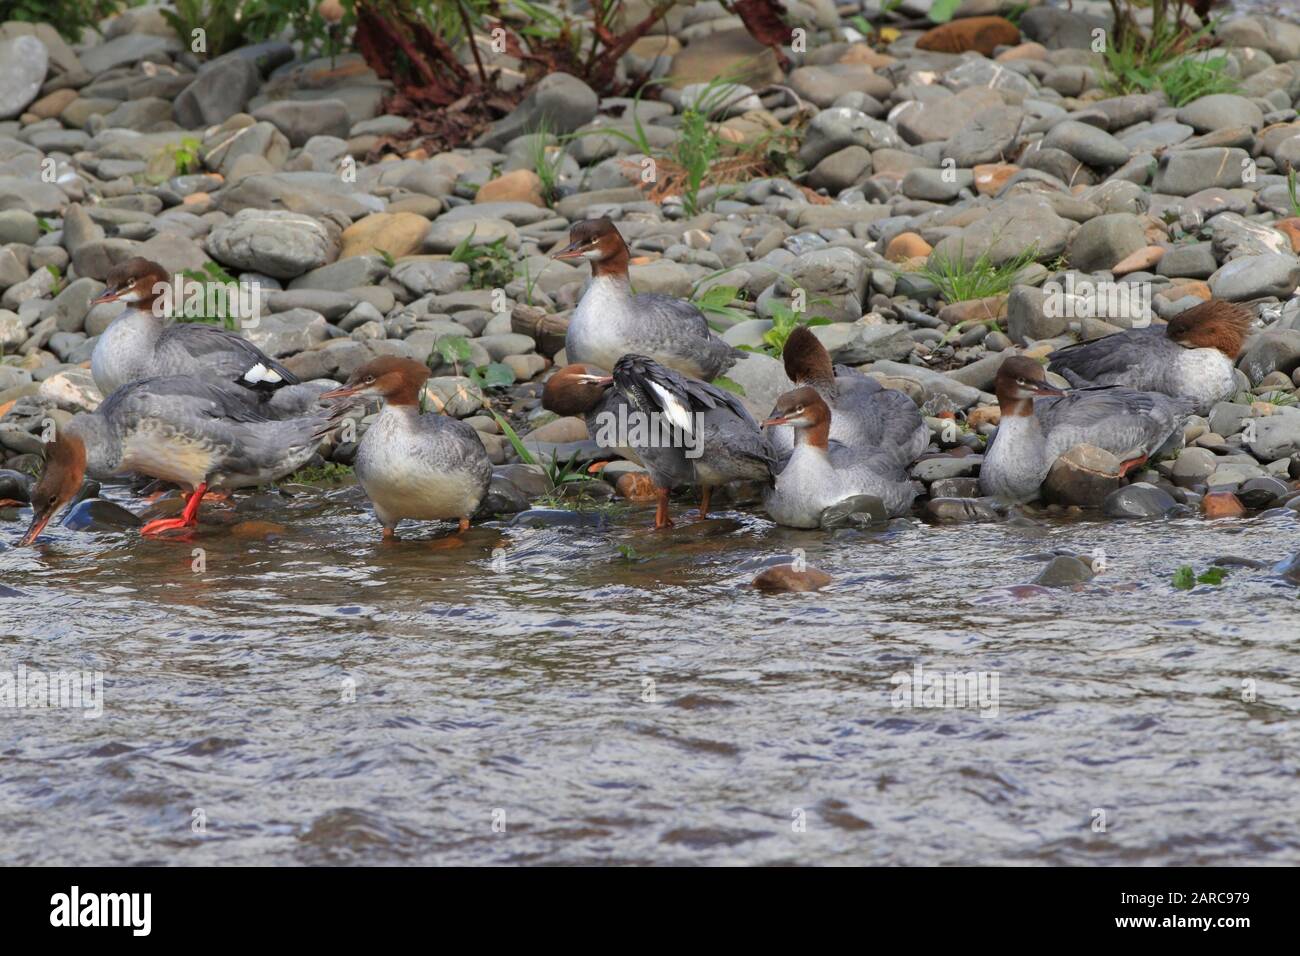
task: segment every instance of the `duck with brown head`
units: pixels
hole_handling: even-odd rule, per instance
[[[815,387],[808,385],[781,395],[771,416],[762,423],[765,429],[788,425],[794,430],[794,450],[775,480],[774,486],[765,496],[765,508],[777,524],[799,528],[820,528],[825,510],[851,498],[865,496],[878,498],[884,512],[891,516],[908,514],[917,491],[896,456],[871,447],[845,445],[831,439],[834,418],[832,410]]]
[[[829,353],[810,327],[800,326],[792,331],[784,345],[782,356],[787,377],[798,387],[807,386],[815,389],[832,412],[830,439],[854,448],[870,448],[895,457],[904,466],[909,465],[924,452],[929,443],[929,431],[916,404],[903,392],[882,387],[875,379],[846,366],[833,366]],[[774,449],[783,456],[793,449],[793,433],[786,429],[773,429],[771,437]]]
[[[552,254],[552,259],[589,261],[593,278],[575,309],[566,334],[565,350],[568,361],[610,370],[624,354],[641,354],[692,378],[711,381],[727,370],[741,354],[712,333],[702,312],[691,303],[670,296],[650,293],[634,294],[628,272],[630,254],[626,244],[610,218],[581,220],[570,227],[570,244]]]
[[[301,384],[296,376],[239,334],[209,324],[192,322],[165,323],[162,306],[170,278],[158,263],[137,256],[113,267],[106,276],[106,289],[91,305],[119,301],[127,303],[127,307],[99,337],[91,358],[92,375],[98,388],[106,396],[123,385],[146,378],[198,374],[229,382],[248,390],[247,400],[270,406],[271,393]],[[266,411],[276,418],[275,408],[284,407],[286,418],[301,413],[316,396],[314,392],[299,404],[282,400]]]
[[[983,494],[1019,504],[1036,499],[1054,461],[1074,446],[1086,444],[1098,447],[1120,457],[1122,475],[1143,463],[1166,446],[1181,439],[1182,427],[1193,406],[1192,400],[1117,386],[1084,388],[1067,392],[1051,385],[1041,364],[1024,356],[1014,355],[1005,358],[994,379],[1001,412],[1000,423],[981,464],[980,483]]]
[[[33,518],[22,544],[33,543],[55,515],[74,499],[86,475],[99,479],[130,474],[146,475],[182,486],[189,496],[181,518],[153,520],[143,527],[142,534],[154,535],[195,526],[200,502],[208,488],[219,491],[259,485],[280,479],[306,464],[347,411],[343,406],[318,406],[300,418],[269,419],[250,407],[239,386],[187,376],[175,376],[131,382],[117,390],[92,413],[80,413],[62,426],[47,447],[44,472],[32,495]]]
[[[1239,390],[1235,364],[1253,324],[1253,313],[1243,305],[1212,299],[1176,315],[1165,325],[1155,325],[1116,333],[1088,342],[1056,350],[1051,356],[1050,369],[1076,385],[1120,385],[1193,400],[1197,414],[1206,414],[1215,404],[1232,396]]]
[[[353,466],[358,481],[373,505],[385,539],[396,538],[396,527],[402,519],[458,522],[458,533],[464,533],[488,490],[492,475],[491,461],[475,430],[467,424],[436,411],[421,414],[420,397],[431,370],[418,361],[385,355],[358,368],[343,387],[324,394],[321,399],[382,399],[384,408],[360,440]]]

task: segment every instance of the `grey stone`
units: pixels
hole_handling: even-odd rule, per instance
[[[834,108],[821,111],[810,123],[805,133],[804,143],[799,152],[799,158],[806,166],[813,167],[828,155],[847,146],[857,145],[872,151],[883,148],[899,148],[904,145],[897,132],[885,122],[873,119],[858,111],[845,108]]]
[[[1141,218],[1125,212],[1096,217],[1081,225],[1070,241],[1067,254],[1071,266],[1085,272],[1095,272],[1109,269],[1124,258],[1147,245]]]
[[[20,36],[7,40],[0,41],[0,120],[6,120],[20,115],[39,93],[49,68],[49,56],[45,45],[34,36]]]
[[[399,262],[392,271],[391,276],[414,295],[444,294],[460,290],[469,281],[470,273],[469,266],[465,263],[446,261],[435,261],[419,259]]]
[[[958,197],[962,189],[970,189],[974,182],[974,173],[969,169],[913,169],[906,174],[901,185],[901,192],[909,198],[939,202],[948,202]]]
[[[987,214],[964,228],[958,234],[945,237],[935,247],[929,258],[932,267],[959,260],[970,266],[986,252],[993,264],[1001,264],[1014,259],[1032,247],[1038,260],[1051,260],[1064,251],[1074,227],[1073,223],[1059,216],[1047,201],[1036,196],[1018,196],[990,206]]]
[[[517,136],[535,132],[544,123],[550,132],[559,135],[572,132],[588,123],[595,117],[598,107],[598,96],[581,80],[566,73],[556,73],[546,76],[521,103],[504,118],[497,121],[476,141],[476,145],[492,149],[499,149]]]
[[[1112,135],[1094,126],[1076,121],[1066,120],[1053,127],[1043,139],[1043,147],[1060,149],[1088,165],[1099,168],[1115,167],[1121,165],[1128,160],[1131,154],[1130,149]]]
[[[1176,116],[1178,122],[1192,126],[1197,132],[1202,133],[1238,126],[1244,124],[1257,132],[1264,124],[1263,111],[1253,102],[1244,96],[1224,93],[1203,96],[1182,107]]]
[[[862,146],[852,145],[839,150],[823,158],[808,175],[806,182],[809,187],[815,189],[826,189],[833,194],[862,181],[872,172],[872,161],[870,152]]]
[[[1033,341],[1052,338],[1066,331],[1070,320],[1063,309],[1053,310],[1059,314],[1048,316],[1046,306],[1047,292],[1040,288],[1026,285],[1017,285],[1012,288],[1007,301],[1007,332],[1013,342],[1023,345]]]
[[[1102,505],[1103,513],[1109,517],[1120,518],[1145,518],[1164,517],[1178,510],[1180,506],[1167,491],[1146,482],[1137,482],[1118,489],[1107,496]]]
[[[1225,264],[1208,279],[1211,291],[1216,298],[1232,301],[1242,301],[1266,296],[1289,297],[1300,283],[1300,258],[1283,253],[1236,257]]]
[[[1238,366],[1254,386],[1270,373],[1277,371],[1289,374],[1300,366],[1300,330],[1281,328],[1271,328],[1252,338],[1238,362]]]
[[[208,253],[221,264],[241,270],[255,270],[278,279],[291,279],[331,262],[337,257],[339,249],[339,230],[336,224],[296,213],[276,210],[267,211],[244,209],[211,231],[206,242]]]
[[[1023,109],[1007,106],[995,106],[979,112],[956,132],[946,143],[943,153],[945,158],[953,160],[957,166],[965,168],[979,164],[1000,161],[1009,156],[1018,139],[1024,116]]]
[[[302,147],[315,136],[330,136],[342,139],[346,137],[350,126],[347,106],[339,99],[317,99],[313,100],[280,100],[264,104],[252,112],[254,118],[272,123],[285,135],[292,147]]]
[[[1218,268],[1212,245],[1207,242],[1185,245],[1178,245],[1168,249],[1157,266],[1157,274],[1163,276],[1208,279]]]
[[[259,87],[261,78],[253,61],[241,58],[220,58],[201,69],[195,80],[176,97],[173,111],[176,122],[187,129],[194,129],[223,122],[235,113],[242,112]]]
[[[978,88],[972,88],[950,96],[941,96],[928,101],[912,100],[903,105],[893,119],[899,133],[907,143],[918,144],[930,142],[945,142],[974,115],[989,109],[1003,107],[1003,100],[995,91]]]
[[[1237,187],[1243,185],[1243,172],[1249,168],[1250,156],[1244,150],[1235,148],[1196,148],[1168,150],[1160,159],[1152,186],[1154,191],[1179,196],[1189,196],[1201,190],[1216,186],[1227,188]]]
[[[146,59],[166,59],[181,48],[174,34],[164,36],[136,33],[116,37],[103,44],[90,47],[79,54],[81,65],[93,75],[103,74],[115,67],[133,64]]]
[[[1095,577],[1096,572],[1091,561],[1072,555],[1057,555],[1050,560],[1032,583],[1042,587],[1068,587],[1086,583]]]

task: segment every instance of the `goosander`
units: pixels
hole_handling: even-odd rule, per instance
[[[633,294],[628,274],[629,250],[610,218],[578,221],[570,229],[570,244],[551,256],[556,259],[584,259],[591,263],[593,279],[572,315],[566,335],[565,350],[568,362],[594,365],[609,371],[620,358],[629,353],[644,355],[680,373],[709,382],[730,368],[742,353],[722,341],[711,330],[702,312],[691,303],[666,295],[647,293]]]
[[[239,386],[188,376],[173,376],[133,381],[116,390],[92,412],[75,414],[47,446],[45,469],[31,496],[34,517],[21,543],[31,544],[55,515],[74,498],[88,472],[94,479],[136,473],[178,484],[190,493],[181,518],[153,520],[141,529],[146,536],[195,525],[200,503],[207,489],[226,490],[259,485],[280,479],[305,465],[347,410],[342,406],[318,406],[304,416],[287,419],[270,419],[248,404]]]
[[[873,378],[846,366],[833,366],[828,351],[808,327],[800,326],[791,332],[782,353],[786,374],[796,387],[808,386],[816,390],[832,412],[829,439],[854,448],[872,448],[893,456],[905,467],[923,455],[929,443],[930,433],[915,403],[902,391],[883,387]],[[793,449],[793,430],[777,429],[772,434],[773,448],[783,455]]]
[[[384,355],[358,368],[345,385],[321,396],[325,400],[356,397],[381,397],[385,406],[360,441],[353,465],[358,482],[372,503],[385,539],[396,538],[395,527],[402,519],[429,520],[459,519],[458,534],[468,530],[471,517],[487,492],[493,474],[490,459],[474,428],[459,420],[438,413],[420,414],[419,396],[431,370],[419,361]]]
[[[764,427],[791,425],[794,430],[794,450],[765,499],[766,510],[777,524],[798,528],[818,528],[824,510],[856,495],[877,497],[892,518],[909,512],[917,493],[896,454],[869,447],[852,447],[830,439],[833,417],[831,409],[815,388],[805,385],[780,396],[772,415],[762,423]]]
[[[1094,445],[1115,454],[1122,461],[1121,475],[1144,462],[1178,432],[1193,409],[1193,400],[1118,386],[1080,388],[1068,392],[1049,385],[1042,365],[1019,355],[1006,358],[994,379],[1001,412],[1000,423],[980,468],[980,487],[984,494],[1020,504],[1034,499],[1056,458],[1080,443]]]
[[[638,417],[648,440],[639,442],[635,436],[636,422],[629,422],[630,443],[649,472],[658,496],[654,528],[672,527],[668,509],[669,491],[682,485],[695,484],[701,487],[699,514],[702,519],[708,515],[711,488],[739,480],[770,481],[777,463],[766,438],[735,395],[702,381],[691,379],[645,356],[630,354],[615,362],[612,378],[615,387]],[[664,423],[674,441],[658,441],[666,435],[652,423]]]
[[[299,400],[287,400],[288,396],[270,396],[272,392],[301,384],[295,375],[238,334],[204,323],[179,322],[167,326],[154,308],[170,280],[165,270],[157,263],[137,256],[110,269],[105,290],[91,305],[123,300],[128,306],[98,338],[91,360],[92,377],[103,395],[108,395],[129,382],[155,377],[198,374],[235,383],[251,391],[246,400],[270,403],[273,410],[290,417],[301,413],[319,396],[314,389]]]
[[[1237,389],[1234,365],[1252,323],[1252,314],[1245,306],[1220,300],[1210,300],[1176,315],[1165,327],[1155,326],[1129,330],[1057,350],[1050,357],[1050,368],[1075,385],[1121,385],[1193,400],[1196,414],[1207,414],[1215,404],[1232,396]]]

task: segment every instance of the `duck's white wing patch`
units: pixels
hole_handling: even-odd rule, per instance
[[[656,382],[649,382],[650,387],[659,398],[663,409],[670,422],[680,428],[688,435],[692,434],[693,421],[689,408],[678,398]]]
[[[282,376],[274,370],[266,367],[264,363],[258,362],[244,374],[243,380],[249,384],[272,383],[278,383],[282,381]]]

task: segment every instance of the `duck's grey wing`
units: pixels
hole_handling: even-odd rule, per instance
[[[704,314],[691,303],[671,296],[654,293],[642,293],[634,296],[634,306],[637,314],[646,320],[642,327],[645,335],[644,350],[673,355],[680,354],[695,361],[704,371],[707,378],[712,379],[721,374],[739,358],[741,353],[718,337],[710,327]]]
[[[729,407],[719,407],[704,412],[702,416],[701,445],[703,460],[708,471],[727,475],[729,480],[749,479],[768,481],[781,466],[768,438],[751,419],[737,417]]]
[[[159,339],[155,352],[161,368],[169,374],[180,374],[197,368],[212,376],[250,388],[264,391],[301,383],[297,376],[240,335],[218,327],[202,323],[177,323],[165,328]]]
[[[1052,459],[1078,444],[1092,444],[1118,455],[1133,456],[1152,453],[1163,444],[1193,410],[1195,402],[1158,393],[1121,387],[1102,387],[1076,390],[1060,398],[1035,399],[1035,412],[1047,433],[1048,453]]]
[[[1162,366],[1162,356],[1181,347],[1167,338],[1164,326],[1151,326],[1113,334],[1088,342],[1068,346],[1051,352],[1049,369],[1075,384],[1083,383],[1125,385],[1135,388],[1146,388],[1153,384],[1153,377]]]

